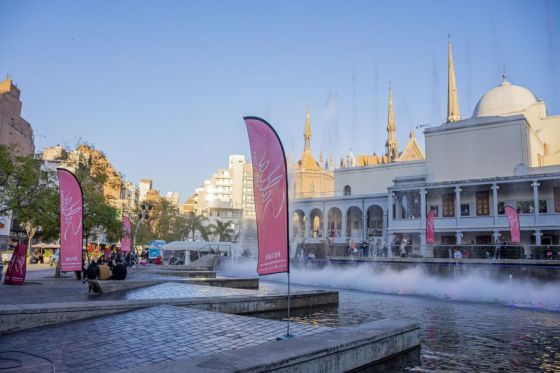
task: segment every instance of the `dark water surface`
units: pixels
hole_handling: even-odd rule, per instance
[[[339,290],[339,306],[297,316],[293,318],[300,322],[329,326],[348,326],[383,319],[407,319],[417,322],[421,325],[421,342],[420,365],[411,365],[402,370],[423,371],[461,371],[502,372],[535,371],[560,372],[560,313],[556,312],[509,307],[496,304],[450,301],[427,297],[404,295],[390,295],[350,290]],[[261,280],[261,287],[272,290],[287,289],[285,284],[266,282]],[[311,288],[306,286],[291,285],[294,290],[302,290]]]

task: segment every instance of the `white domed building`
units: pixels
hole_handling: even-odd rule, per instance
[[[510,83],[504,76],[501,83],[481,96],[471,117],[461,118],[451,48],[449,44],[448,53],[448,120],[440,126],[425,129],[425,159],[419,146],[416,151],[420,155],[401,162],[375,164],[371,163],[361,167],[343,168],[334,170],[335,184],[334,197],[293,201],[294,207],[304,215],[319,209],[326,218],[321,222],[330,242],[342,244],[349,239],[356,241],[382,239],[386,244],[408,242],[411,254],[420,254],[424,256],[448,257],[448,248],[453,245],[467,247],[472,258],[483,258],[487,250],[492,251],[497,239],[511,243],[509,224],[504,212],[507,205],[518,211],[522,242],[510,246],[501,256],[511,258],[538,258],[542,256],[542,245],[557,245],[554,251],[560,251],[560,115],[548,115],[545,103],[527,88]],[[426,243],[426,216],[432,209],[435,215],[435,243]],[[307,242],[319,241],[324,238],[315,236]]]
[[[506,116],[523,113],[530,107],[541,103],[544,109],[544,102],[540,102],[534,94],[529,90],[523,87],[511,84],[504,78],[501,85],[492,89],[482,96],[476,106],[473,117]]]

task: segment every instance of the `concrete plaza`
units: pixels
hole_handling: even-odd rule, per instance
[[[1,336],[0,341],[1,350],[31,352],[49,359],[54,362],[57,372],[67,372],[82,371],[103,372],[136,367],[172,360],[181,359],[261,344],[272,341],[286,332],[286,322],[218,313],[171,306],[159,306],[140,310],[56,325],[31,329]],[[43,359],[16,353],[0,353],[0,357],[14,358],[22,361],[23,365],[17,371],[30,372],[50,370],[51,363]],[[299,336],[330,330],[329,328],[300,324],[292,324],[292,332]]]

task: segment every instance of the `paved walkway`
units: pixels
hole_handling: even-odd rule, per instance
[[[210,312],[171,306],[159,306],[141,310],[29,330],[0,336],[0,357],[20,360],[23,365],[17,369],[4,370],[22,372],[52,371],[51,364],[46,360],[15,352],[1,353],[5,350],[30,352],[53,361],[57,372],[68,372],[85,371],[104,372],[137,367],[170,360],[181,359],[260,344],[273,340],[286,332],[286,322]],[[292,332],[297,336],[307,335],[332,329],[330,328],[299,324],[292,324]],[[0,361],[0,369],[16,362]]]
[[[26,280],[23,285],[19,286],[0,284],[0,305],[9,304],[29,304],[62,302],[85,301],[92,298],[88,298],[88,286],[81,281],[75,280],[74,273],[66,273],[59,279],[54,278],[55,268],[45,264],[34,264],[28,266],[28,270],[26,276]],[[183,280],[186,278],[158,274],[153,272],[157,267],[150,266],[144,267],[128,268],[127,281],[132,280],[160,280],[164,281]]]

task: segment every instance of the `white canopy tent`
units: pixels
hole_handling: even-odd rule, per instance
[[[162,247],[162,255],[165,262],[172,255],[177,258],[184,260],[184,264],[190,263],[191,254],[197,253],[199,258],[202,255],[212,252],[222,255],[227,255],[231,257],[240,255],[240,245],[235,242],[207,241],[194,242],[190,241],[175,241],[167,244]]]

